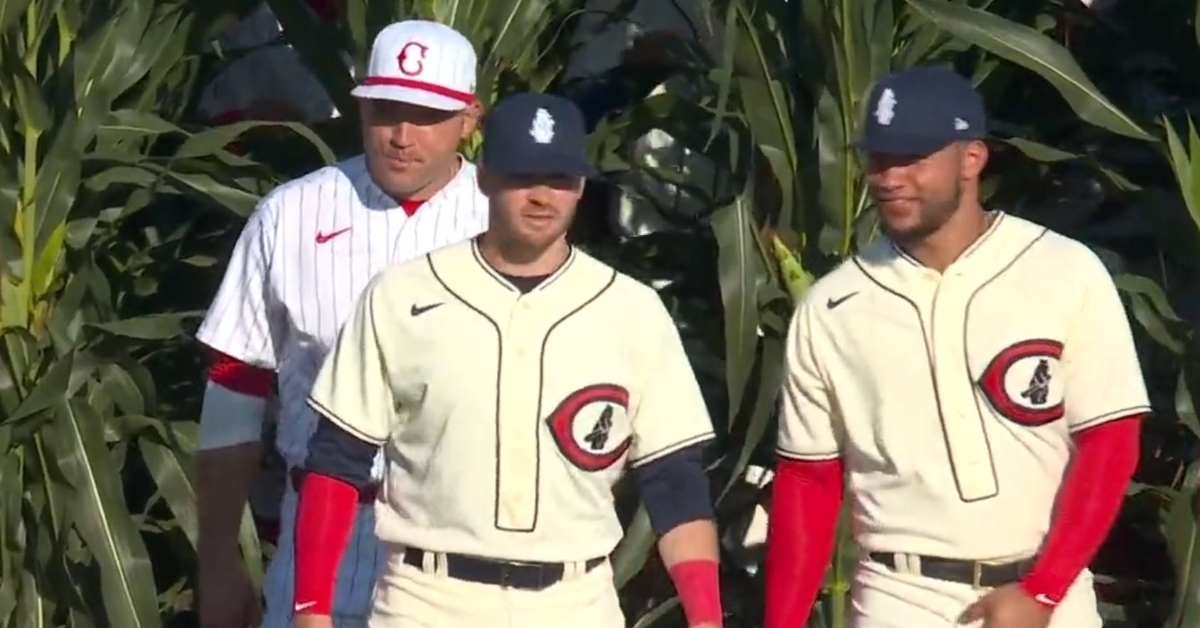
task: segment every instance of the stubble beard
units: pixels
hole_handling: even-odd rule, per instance
[[[954,215],[961,203],[963,192],[962,183],[955,179],[953,190],[949,197],[939,202],[933,203],[922,209],[920,219],[916,225],[907,229],[899,230],[893,230],[884,223],[884,231],[896,244],[907,247],[922,243],[943,228]]]

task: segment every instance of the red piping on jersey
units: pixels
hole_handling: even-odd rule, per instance
[[[299,490],[295,532],[294,555],[295,566],[294,609],[296,614],[331,615],[339,563],[350,539],[357,511],[358,491],[354,486],[344,481],[321,474],[308,472]]]
[[[706,624],[721,626],[723,622],[723,612],[721,606],[718,563],[713,560],[690,560],[673,565],[669,570],[669,574],[675,586],[688,626],[695,626]]]
[[[765,565],[765,615],[764,628],[794,628],[806,625],[834,549],[835,530],[844,490],[843,463],[841,459],[822,461],[800,461],[778,457],[770,507]]]
[[[474,94],[459,91],[443,86],[423,81],[398,77],[368,76],[362,82],[362,86],[393,86],[413,89],[453,99],[468,104],[474,103],[475,98]]]
[[[1058,494],[1058,506],[1042,548],[1032,570],[1020,583],[1022,589],[1045,606],[1054,606],[1060,602],[1082,570],[1088,566],[1105,540],[1119,512],[1129,482],[1137,466],[1140,452],[1140,420],[1144,415],[1140,414],[1104,423],[1074,434],[1076,449]]]
[[[209,372],[209,380],[214,383],[232,391],[251,396],[264,398],[268,396],[274,377],[274,371],[250,365],[220,352],[212,351],[213,360]]]

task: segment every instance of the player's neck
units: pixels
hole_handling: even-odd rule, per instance
[[[925,237],[913,242],[902,243],[902,248],[911,256],[925,266],[940,273],[944,271],[952,264],[986,232],[991,223],[991,215],[976,202],[972,202],[969,206],[960,207],[941,228]]]
[[[570,247],[565,238],[559,238],[545,248],[535,248],[514,239],[505,238],[490,231],[480,236],[478,243],[479,250],[485,261],[497,271],[503,274],[515,276],[545,276],[553,273],[565,262],[570,253]]]

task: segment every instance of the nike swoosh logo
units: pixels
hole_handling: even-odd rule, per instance
[[[318,232],[315,239],[318,244],[322,244],[344,233],[348,232],[352,228],[348,227],[343,229],[325,234]]]
[[[310,607],[315,606],[316,602],[314,601],[304,603],[295,605],[294,610],[296,612],[300,612],[305,610]]]
[[[443,304],[444,303],[438,302],[440,303],[428,304],[430,305],[419,306],[414,304],[411,308],[410,312],[411,316],[418,316],[422,314]]]
[[[857,294],[857,291],[843,296],[837,299],[830,298],[827,302],[827,309],[833,309]]]
[[[1055,606],[1059,603],[1045,594],[1038,594],[1034,597],[1036,601],[1044,605],[1051,606]]]

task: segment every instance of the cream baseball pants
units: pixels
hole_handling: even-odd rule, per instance
[[[956,620],[968,606],[987,593],[990,589],[977,589],[972,586],[898,571],[864,558],[857,566],[851,590],[850,628],[978,628],[983,622],[961,625]],[[1054,609],[1049,628],[1102,628],[1091,571],[1085,570],[1076,580],[1061,603]]]
[[[565,578],[546,589],[531,591],[453,579],[444,574],[438,564],[444,564],[439,555],[429,554],[422,568],[404,563],[402,548],[388,546],[387,554],[374,594],[373,610],[368,623],[369,628],[625,628],[625,620],[619,605],[610,563],[606,561],[588,572],[581,564],[569,564]]]

